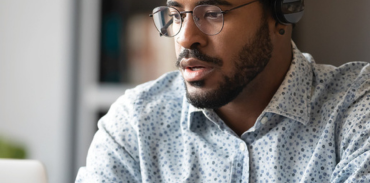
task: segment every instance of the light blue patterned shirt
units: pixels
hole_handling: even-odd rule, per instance
[[[111,182],[124,183],[144,182],[157,183],[201,183],[237,183],[255,183],[280,182],[285,183],[370,182],[370,64],[363,62],[353,62],[338,67],[316,64],[310,54],[302,54],[293,44],[293,59],[286,77],[268,105],[260,115],[253,126],[239,137],[221,120],[213,110],[204,110],[196,109],[187,102],[181,73],[177,71],[166,74],[154,81],[146,83],[128,91],[112,105],[107,115],[98,122],[99,129],[94,138],[87,157],[87,165],[79,170],[76,182],[81,183]]]

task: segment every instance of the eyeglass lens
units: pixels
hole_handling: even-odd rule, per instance
[[[195,7],[193,11],[193,19],[197,27],[204,33],[208,35],[216,35],[222,30],[223,26],[223,15],[222,11],[219,7],[210,5],[201,5]],[[159,32],[163,35],[168,37],[172,37],[177,35],[180,31],[182,24],[182,18],[181,14],[177,9],[170,7],[164,6],[154,8],[153,13],[153,17],[154,23]]]

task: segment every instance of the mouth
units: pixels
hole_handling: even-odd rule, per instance
[[[198,81],[203,80],[214,71],[214,66],[213,66],[202,61],[201,61],[194,59],[185,59],[181,61],[181,69],[183,72],[183,76],[185,81],[190,82]]]
[[[195,71],[200,70],[206,67],[200,66],[196,66],[194,67],[189,67],[185,68],[188,69],[192,71]]]

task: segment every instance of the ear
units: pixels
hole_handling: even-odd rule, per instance
[[[276,21],[275,24],[273,31],[274,29],[274,35],[277,36],[287,36],[291,37],[292,33],[292,24],[281,24]]]
[[[287,31],[287,29],[289,25],[282,24],[278,23],[278,22],[274,17],[270,16],[269,16],[267,20],[269,26],[270,32],[270,36],[275,37],[280,37],[286,35]]]

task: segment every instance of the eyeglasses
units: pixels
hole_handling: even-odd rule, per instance
[[[148,16],[153,17],[154,23],[161,36],[172,37],[176,36],[180,32],[184,19],[184,15],[190,12],[193,16],[193,19],[197,27],[204,33],[211,36],[220,33],[223,28],[224,24],[224,14],[236,9],[250,4],[259,0],[255,0],[248,3],[223,11],[217,6],[213,5],[199,5],[194,8],[193,11],[185,11],[179,12],[176,8],[164,6],[157,7],[153,9],[153,13]]]

